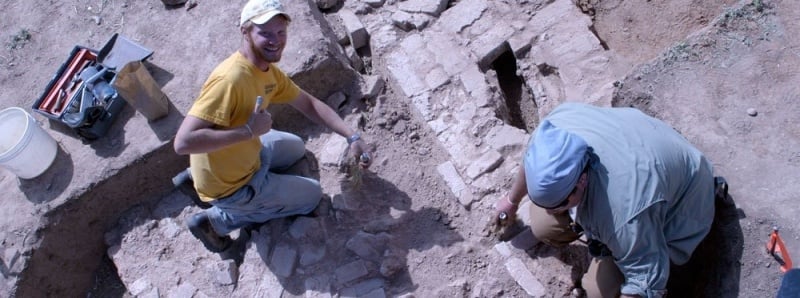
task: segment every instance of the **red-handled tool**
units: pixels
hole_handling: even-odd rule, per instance
[[[777,227],[774,227],[769,239],[766,245],[767,252],[776,259],[781,266],[781,271],[785,273],[792,268],[792,262],[788,252],[786,249],[783,241],[779,235]],[[777,255],[780,254],[780,256]]]

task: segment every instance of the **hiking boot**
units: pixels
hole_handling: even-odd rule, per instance
[[[724,177],[719,176],[715,177],[714,176],[715,192],[715,196],[717,200],[724,199],[726,199],[728,195],[728,186],[727,182]]]
[[[190,198],[193,202],[196,205],[202,209],[209,209],[212,205],[207,202],[202,201],[196,191],[194,187],[191,175],[188,168],[182,171],[172,178],[172,182],[175,188],[178,188],[179,191]]]
[[[202,212],[195,214],[188,220],[187,225],[193,236],[200,240],[209,251],[217,253],[224,251],[230,247],[233,242],[231,238],[227,236],[221,236],[216,233],[211,225],[210,220],[205,212]]]
[[[729,186],[727,182],[723,177],[718,176],[714,177],[715,191],[715,203],[717,207],[728,206],[734,206],[735,204],[729,196],[728,190]]]

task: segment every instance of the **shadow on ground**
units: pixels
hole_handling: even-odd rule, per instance
[[[739,292],[742,254],[744,247],[744,238],[740,221],[744,214],[736,206],[732,198],[729,194],[725,200],[717,201],[714,222],[708,236],[700,244],[687,264],[680,266],[672,265],[668,289],[669,295],[676,297],[739,297]]]

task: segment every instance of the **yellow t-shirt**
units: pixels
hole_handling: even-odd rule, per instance
[[[237,51],[215,68],[205,83],[198,97],[187,114],[211,122],[222,128],[242,126],[247,122],[254,109],[257,95],[263,97],[262,111],[271,103],[288,103],[300,94],[300,90],[289,77],[272,63],[266,73],[257,68],[241,54]],[[230,195],[248,182],[261,165],[259,156],[262,145],[259,138],[254,138],[207,153],[190,155],[190,167],[196,190],[203,201],[210,201]]]

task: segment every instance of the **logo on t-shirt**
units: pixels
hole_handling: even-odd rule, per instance
[[[274,89],[276,85],[274,84],[264,85],[264,93],[266,94],[270,94]]]

